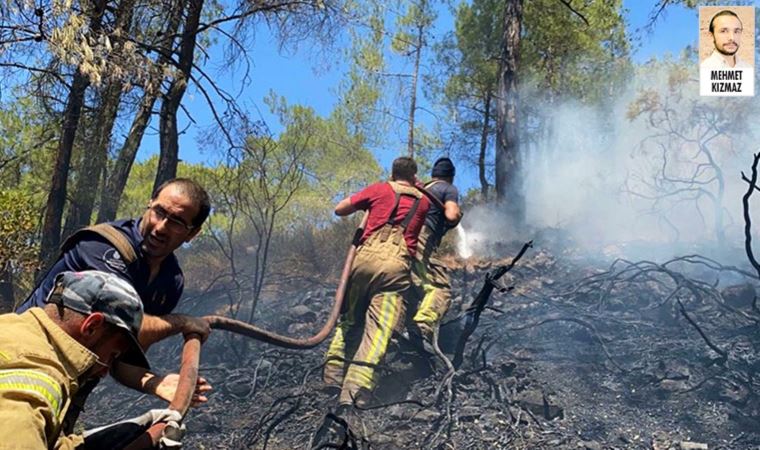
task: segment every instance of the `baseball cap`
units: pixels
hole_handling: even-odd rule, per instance
[[[106,321],[126,331],[131,341],[131,348],[121,355],[119,361],[149,369],[149,363],[137,339],[143,318],[143,307],[140,299],[134,288],[126,281],[112,274],[95,270],[78,272],[66,271],[57,275],[54,282],[54,286],[45,302],[56,304],[86,315],[96,312],[102,313]]]

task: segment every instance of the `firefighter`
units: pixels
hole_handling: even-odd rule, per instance
[[[129,283],[111,274],[95,271],[64,272],[56,276],[53,289],[47,298],[44,308],[34,307],[21,314],[5,314],[0,317],[0,433],[3,437],[0,443],[0,448],[36,449],[51,448],[61,449],[88,448],[84,435],[60,436],[63,418],[70,404],[71,398],[86,379],[104,377],[115,360],[119,359],[147,369],[148,364],[137,338],[143,318],[143,309],[137,294]],[[182,420],[177,411],[157,410],[151,412],[151,423],[166,420]]]
[[[432,343],[434,330],[438,328],[441,320],[449,308],[451,301],[451,287],[446,267],[437,257],[437,251],[443,237],[449,230],[457,226],[462,216],[458,201],[458,190],[453,184],[455,173],[455,166],[449,158],[445,157],[436,160],[431,172],[431,181],[425,185],[426,190],[439,199],[444,207],[443,211],[433,203],[426,216],[424,225],[419,236],[416,258],[413,266],[416,290],[421,298],[416,312],[413,317],[413,321],[417,326],[422,336],[428,343]]]
[[[367,211],[368,216],[352,268],[347,288],[347,310],[343,313],[327,352],[323,377],[326,384],[340,389],[339,402],[340,407],[356,404],[361,406],[367,403],[375,386],[376,376],[374,368],[383,358],[394,330],[400,331],[405,322],[406,307],[404,297],[412,287],[411,266],[415,256],[418,236],[430,203],[415,186],[417,166],[412,158],[400,157],[393,161],[391,181],[374,184],[338,203],[335,209],[336,216],[347,216],[359,210]]]

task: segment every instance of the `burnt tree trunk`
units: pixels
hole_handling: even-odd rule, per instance
[[[160,137],[160,151],[158,167],[154,184],[154,191],[162,183],[176,176],[178,161],[178,133],[177,114],[188,83],[190,79],[201,13],[203,8],[203,0],[189,0],[187,14],[181,39],[177,73],[171,83],[163,97],[160,115],[159,133]]]
[[[84,94],[90,83],[89,77],[77,70],[72,83],[63,115],[62,129],[53,170],[50,190],[48,195],[42,229],[40,260],[44,268],[49,267],[57,255],[61,239],[61,225],[67,194],[67,184],[74,141],[79,122],[81,111],[84,101]],[[44,273],[44,269],[39,273]]]
[[[495,183],[497,198],[505,204],[507,213],[517,225],[523,223],[525,218],[525,201],[522,189],[521,164],[519,150],[517,106],[518,108],[517,72],[520,56],[519,50],[522,15],[522,0],[506,0],[504,18],[504,32],[500,55],[497,108],[495,171]]]
[[[486,168],[485,164],[486,160],[486,153],[488,145],[488,138],[490,133],[491,107],[492,97],[490,89],[486,91],[486,96],[484,104],[484,111],[482,128],[481,133],[480,145],[478,161],[478,172],[481,189],[481,194],[484,201],[488,199],[489,184],[486,175]]]

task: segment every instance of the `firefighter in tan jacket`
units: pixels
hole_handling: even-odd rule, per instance
[[[81,272],[64,272],[58,275],[51,293],[44,308],[35,307],[21,314],[10,313],[0,316],[0,436],[0,449],[53,449],[96,448],[87,444],[84,435],[59,436],[62,422],[71,398],[85,379],[106,376],[112,363],[117,359],[147,368],[148,363],[136,339],[143,319],[142,306],[135,291],[127,282],[113,275],[96,271]]]
[[[417,239],[429,206],[428,200],[414,186],[417,167],[413,159],[402,156],[393,161],[391,181],[374,184],[340,202],[335,209],[336,215],[345,216],[360,210],[368,211],[367,223],[352,267],[347,289],[347,310],[341,318],[327,352],[323,376],[326,383],[341,389],[339,405],[365,404],[375,386],[376,376],[374,368],[383,358],[393,332],[400,330],[405,321],[407,307],[404,297],[412,287],[411,266],[417,249]]]

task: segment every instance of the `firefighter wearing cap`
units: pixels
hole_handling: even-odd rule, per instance
[[[406,308],[403,297],[412,286],[411,267],[416,252],[418,235],[429,207],[429,202],[414,185],[417,166],[412,158],[402,157],[393,161],[391,181],[374,184],[340,202],[335,209],[336,215],[343,216],[366,209],[368,216],[352,268],[347,288],[347,309],[342,316],[327,352],[323,378],[328,385],[340,388],[339,405],[361,404],[367,401],[375,385],[375,367],[384,356],[393,331],[399,330],[405,321]]]
[[[43,308],[35,307],[21,314],[5,314],[0,316],[0,436],[0,448],[27,449],[54,448],[58,449],[83,448],[86,438],[82,435],[59,436],[63,418],[69,406],[71,397],[87,379],[105,376],[115,359],[122,359],[136,365],[148,368],[148,363],[137,341],[137,337],[143,318],[143,310],[137,293],[127,282],[111,274],[95,271],[82,272],[63,272],[57,276],[55,286]],[[175,418],[172,414],[159,414],[156,416]]]
[[[451,288],[446,266],[437,257],[437,250],[444,235],[458,224],[462,216],[458,203],[458,190],[453,184],[455,173],[455,166],[449,158],[444,157],[437,160],[432,168],[431,181],[424,186],[430,193],[440,200],[444,207],[443,211],[433,203],[429,209],[418,240],[417,256],[414,265],[415,284],[418,289],[419,304],[413,320],[426,340],[432,343],[432,335],[450,306],[451,298]]]
[[[210,199],[201,185],[191,179],[177,178],[165,182],[154,191],[142,218],[100,224],[77,231],[64,242],[60,257],[28,297],[16,310],[20,313],[35,306],[43,308],[58,274],[65,271],[81,271],[96,270],[113,274],[130,283],[141,299],[145,315],[139,341],[145,348],[173,334],[198,334],[205,340],[210,330],[208,323],[200,318],[172,312],[178,303],[184,288],[184,276],[174,252],[184,243],[189,242],[197,236],[210,211]],[[158,375],[119,363],[111,373],[113,377],[123,385],[171,401],[179,374]],[[97,379],[81,387],[73,401],[65,421],[64,432],[71,433],[91,391],[97,386]],[[212,387],[200,377],[203,391],[209,391]]]

